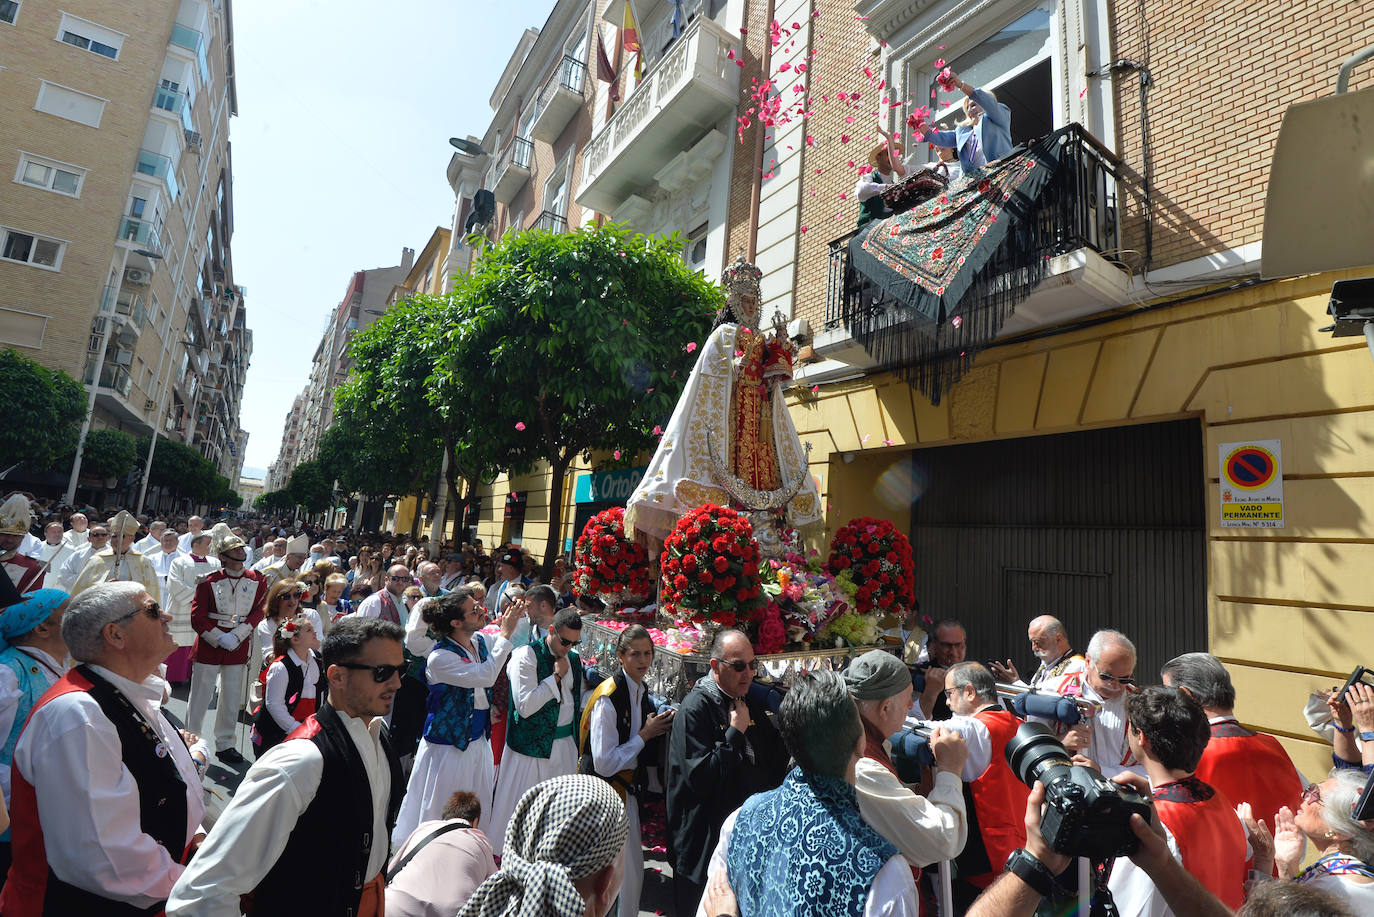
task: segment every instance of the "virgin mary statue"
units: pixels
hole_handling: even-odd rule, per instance
[[[705,503],[727,504],[750,514],[765,554],[770,553],[770,537],[783,523],[798,530],[823,520],[818,490],[785,402],[782,386],[792,379],[793,350],[779,316],[770,332],[760,328],[760,270],[741,258],[721,275],[728,299],[695,364],[647,471],[627,503],[626,526],[660,541],[667,536],[680,516]]]

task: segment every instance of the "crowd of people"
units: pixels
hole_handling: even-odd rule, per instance
[[[1374,688],[1359,683],[1311,702],[1308,720],[1332,745],[1332,773],[1316,784],[1305,781],[1278,741],[1237,721],[1235,688],[1223,663],[1207,653],[1184,653],[1147,679],[1136,671],[1136,647],[1124,633],[1101,629],[1076,654],[1064,622],[1045,614],[1027,624],[1037,668],[1024,679],[1011,659],[989,665],[967,660],[968,630],[953,618],[923,625],[915,612],[891,632],[892,648],[859,654],[840,672],[810,671],[779,694],[755,684],[756,649],[740,630],[715,635],[707,672],[675,706],[652,694],[646,681],[656,652],[648,629],[634,624],[620,632],[610,677],[579,656],[584,617],[563,564],[543,573],[519,546],[445,545],[263,520],[154,519],[41,505],[19,493],[0,506],[0,717],[0,784],[13,825],[0,839],[0,916],[77,913],[443,915],[640,913],[649,803],[662,796],[677,915],[1026,915],[1079,894],[1078,864],[1046,841],[1040,829],[1047,789],[1016,774],[1005,753],[1024,722],[1006,698],[1022,690],[1058,696],[1087,718],[1043,719],[1073,759],[1149,799],[1150,819],[1131,818],[1137,853],[1093,863],[1094,896],[1127,917],[1165,915],[1374,914],[1374,826],[1354,809],[1374,767]],[[207,811],[204,777],[212,759],[243,776],[222,812]],[[924,733],[932,762],[913,769],[891,740],[913,723]],[[175,685],[189,682],[186,719],[178,728],[164,709]],[[239,726],[251,721],[252,765],[239,751]],[[949,863],[951,895],[936,880],[938,863]],[[1318,857],[1303,868],[1309,840]]]

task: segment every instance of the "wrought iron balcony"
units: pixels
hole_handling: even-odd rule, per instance
[[[1118,262],[1121,251],[1119,201],[1126,183],[1117,158],[1079,124],[1072,124],[1043,140],[1057,157],[1057,166],[1036,198],[1018,213],[1003,217],[1011,226],[1000,248],[971,279],[964,297],[941,316],[927,317],[897,301],[851,264],[850,242],[864,230],[855,230],[830,242],[824,334],[818,337],[815,345],[820,356],[869,369],[894,369],[938,404],[941,390],[958,378],[975,353],[993,339],[1080,318],[1126,302],[1130,272]]]
[[[531,139],[552,144],[557,139],[571,119],[584,103],[584,90],[586,79],[586,64],[576,58],[565,55],[537,97],[537,108],[531,128]]]
[[[533,146],[527,138],[515,137],[500,157],[496,166],[492,191],[497,201],[507,205],[530,177],[533,158]]]
[[[566,217],[554,211],[547,210],[541,212],[531,228],[561,233],[567,231],[568,225]]]

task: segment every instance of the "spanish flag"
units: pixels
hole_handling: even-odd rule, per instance
[[[622,17],[621,34],[622,48],[626,51],[635,53],[635,75],[637,83],[642,77],[643,71],[641,46],[639,29],[632,5],[632,0],[625,0]]]

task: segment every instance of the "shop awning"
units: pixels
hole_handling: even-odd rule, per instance
[[[945,193],[904,213],[865,226],[850,237],[832,242],[832,285],[827,319],[837,319],[881,367],[894,370],[935,404],[993,338],[1018,304],[1043,281],[1049,257],[1086,246],[1099,247],[1084,234],[1083,210],[1094,207],[1096,177],[1085,166],[1085,145],[1097,145],[1078,125],[1069,125],[952,184]],[[1105,150],[1087,150],[1100,159]]]

